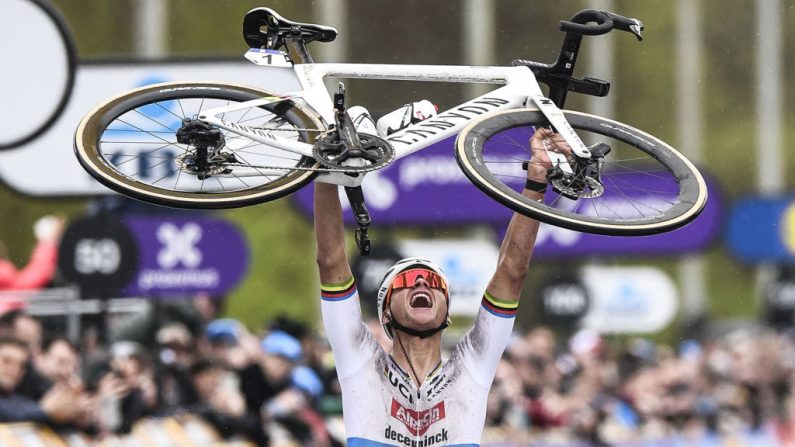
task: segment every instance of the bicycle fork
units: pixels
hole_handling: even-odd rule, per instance
[[[534,95],[529,98],[539,109],[549,122],[552,128],[562,136],[572,150],[574,160],[569,160],[565,154],[548,150],[545,143],[545,150],[552,164],[552,168],[548,172],[548,179],[558,193],[570,199],[589,198],[600,197],[604,192],[604,188],[601,182],[601,172],[605,157],[612,149],[606,144],[600,142],[589,149],[566,119],[563,112],[552,100],[541,95]]]

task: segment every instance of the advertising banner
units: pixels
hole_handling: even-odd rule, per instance
[[[150,296],[187,295],[200,292],[216,295],[222,295],[230,290],[242,280],[247,270],[249,255],[246,242],[240,231],[228,221],[204,217],[192,218],[131,217],[124,220],[125,224],[136,239],[139,255],[137,273],[123,291],[128,296]]]
[[[484,194],[466,178],[456,162],[453,150],[454,139],[448,139],[397,161],[385,168],[368,174],[362,186],[374,226],[481,224],[493,225],[502,234],[514,212]],[[661,235],[625,238],[582,233],[545,224],[541,226],[535,252],[538,257],[579,257],[585,255],[666,255],[686,253],[702,249],[715,240],[720,230],[721,216],[721,199],[716,183],[708,179],[709,200],[703,213],[687,226]],[[308,217],[312,214],[313,188],[305,188],[292,195],[296,207]],[[349,225],[354,225],[355,221],[343,192],[341,200],[346,210],[344,217]],[[652,186],[648,184],[648,175],[626,180],[637,183],[640,189]]]
[[[268,88],[283,91],[293,91],[298,88],[291,69],[259,67],[245,61],[241,55],[241,62],[215,61],[169,63],[134,63],[82,64],[77,67],[74,89],[65,108],[49,127],[30,141],[19,146],[0,151],[0,181],[20,193],[35,196],[78,196],[114,194],[111,190],[98,183],[81,167],[73,151],[73,141],[75,130],[80,120],[100,103],[131,89],[160,82],[187,80],[204,80],[257,86],[267,79]],[[25,101],[14,105],[4,101],[4,107],[10,110],[30,110],[51,113],[40,108],[27,106]],[[14,120],[0,128],[0,141],[17,137],[3,134],[14,127]],[[46,119],[43,115],[35,121]]]
[[[731,253],[740,260],[747,262],[778,262],[791,264],[795,262],[795,197],[787,197],[761,198],[750,198],[737,202],[733,207],[729,215],[726,242]]]
[[[583,320],[583,326],[604,333],[655,333],[665,328],[675,317],[678,306],[678,292],[671,278],[659,269],[648,267],[611,267],[587,266],[582,269],[581,275],[590,297],[590,307]]]
[[[228,221],[200,215],[186,216],[162,215],[142,216],[124,216],[119,217],[107,216],[86,218],[74,221],[67,228],[59,248],[59,268],[65,279],[79,286],[82,298],[107,298],[121,296],[167,297],[172,296],[187,296],[201,292],[217,296],[227,293],[243,279],[248,269],[249,257],[247,242],[239,229]]]

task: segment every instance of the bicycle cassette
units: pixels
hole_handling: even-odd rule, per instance
[[[378,136],[362,133],[358,134],[362,149],[347,148],[334,129],[321,135],[316,142],[313,148],[314,158],[323,166],[331,170],[350,173],[358,173],[371,171],[379,169],[391,163],[395,158],[395,151],[391,144]]]

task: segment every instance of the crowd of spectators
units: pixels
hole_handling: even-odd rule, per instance
[[[501,361],[490,396],[487,425],[496,428],[490,432],[495,438],[543,442],[561,440],[586,442],[590,445],[636,445],[641,441],[681,439],[701,440],[739,434],[765,433],[777,439],[771,445],[791,445],[795,399],[791,390],[795,382],[795,332],[753,328],[737,329],[700,340],[684,340],[675,347],[655,343],[645,338],[623,338],[607,339],[591,330],[582,330],[561,342],[549,328],[539,327],[515,338]]]
[[[129,317],[109,332],[107,343],[74,343],[61,335],[44,329],[41,321],[18,309],[0,315],[0,422],[34,422],[44,424],[58,431],[80,431],[98,439],[111,435],[123,435],[131,432],[135,424],[143,418],[188,415],[199,416],[225,438],[246,439],[258,445],[268,445],[272,438],[288,439],[303,445],[332,446],[335,441],[328,431],[325,416],[340,412],[339,395],[331,359],[302,324],[278,317],[260,334],[253,334],[236,320],[221,318],[206,320],[192,331],[191,325],[173,316],[184,316],[185,307],[196,309],[206,296],[184,301],[173,301],[153,307],[153,311]],[[161,321],[154,323],[151,344],[134,339],[129,328],[155,316]]]
[[[37,318],[16,307],[0,307],[0,422],[32,421],[58,430],[79,431],[97,439],[129,433],[142,418],[198,416],[225,438],[247,439],[257,445],[282,444],[325,446],[345,445],[341,402],[332,353],[322,333],[281,316],[253,332],[236,320],[219,317],[221,300],[200,295],[184,300],[151,300],[147,311],[113,321],[106,327],[88,326],[79,340],[69,340],[57,321]],[[500,443],[558,445],[617,445],[677,436],[695,439],[727,433],[766,431],[795,446],[795,329],[763,328],[735,330],[667,346],[643,338],[607,337],[586,329],[571,334],[542,327],[517,331],[500,362],[489,399],[483,444]],[[38,242],[28,265],[18,270],[7,261],[0,261],[0,289],[36,288],[47,282],[55,270],[55,249],[64,221],[49,217],[40,221],[35,231]],[[368,325],[387,351],[391,342],[373,320]],[[445,345],[451,347],[457,336],[452,332]]]
[[[57,334],[46,334],[40,320],[15,309],[0,316],[0,422],[35,421],[60,430],[78,430],[96,437],[129,433],[136,422],[147,417],[192,415],[201,417],[224,437],[250,440],[257,445],[280,444],[285,440],[298,445],[344,446],[339,387],[334,371],[333,358],[323,336],[288,318],[276,318],[256,334],[234,319],[216,317],[217,309],[202,296],[190,300],[161,303],[150,311],[116,323],[107,343],[89,349]],[[537,327],[525,332],[517,331],[500,363],[490,397],[483,443],[510,440],[516,444],[585,442],[589,445],[614,445],[677,435],[695,437],[776,427],[784,437],[795,405],[790,386],[795,376],[795,337],[792,332],[739,330],[701,341],[687,340],[673,348],[641,338],[607,338],[585,329],[569,337],[560,337],[548,327]]]

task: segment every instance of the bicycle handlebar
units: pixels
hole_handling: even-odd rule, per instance
[[[605,34],[615,29],[632,33],[640,41],[642,37],[641,33],[644,27],[642,22],[639,20],[618,15],[610,12],[586,9],[579,12],[569,21],[560,21],[560,31],[570,32],[582,35],[600,35]],[[595,24],[588,24],[591,22],[595,22]]]
[[[549,64],[519,59],[513,61],[512,66],[525,66],[531,69],[538,81],[550,86],[549,97],[558,107],[563,107],[568,91],[597,96],[604,96],[608,94],[610,85],[607,81],[586,77],[582,79],[578,79],[572,76],[579,52],[581,41],[584,35],[592,36],[605,34],[615,29],[632,33],[638,40],[642,40],[643,23],[639,20],[625,17],[606,11],[587,9],[579,12],[569,21],[560,21],[560,29],[566,32],[557,61],[553,64]]]

